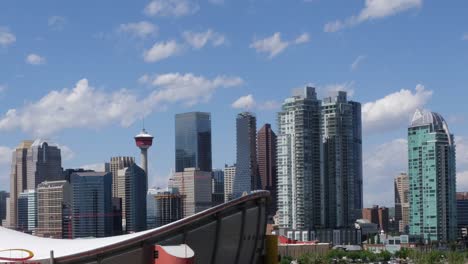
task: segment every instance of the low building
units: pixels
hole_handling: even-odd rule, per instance
[[[468,192],[458,192],[457,195],[457,217],[458,224],[457,222],[458,228],[458,237],[465,239],[468,239]]]

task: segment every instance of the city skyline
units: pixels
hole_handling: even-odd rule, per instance
[[[99,23],[91,28],[61,3],[52,10],[46,10],[35,3],[21,12],[25,4],[2,3],[0,25],[1,36],[14,36],[14,42],[0,44],[0,57],[4,63],[0,66],[0,131],[3,135],[0,141],[0,190],[8,190],[12,151],[23,139],[50,138],[62,149],[63,168],[68,168],[107,162],[111,156],[140,156],[132,138],[141,128],[141,117],[145,115],[145,126],[155,138],[155,146],[149,150],[149,186],[165,186],[174,164],[174,114],[195,111],[211,112],[212,118],[213,169],[235,163],[235,115],[247,109],[256,114],[258,127],[269,122],[277,134],[276,113],[281,102],[291,94],[291,89],[315,82],[321,98],[338,88],[349,92],[353,101],[361,102],[363,107],[363,171],[365,208],[375,204],[393,206],[393,188],[381,190],[379,186],[393,186],[394,175],[406,171],[406,129],[416,108],[425,108],[442,114],[447,119],[457,145],[457,191],[468,190],[468,129],[464,104],[468,42],[462,16],[467,4],[456,0],[451,9],[443,9],[443,3],[416,1],[422,3],[370,18],[357,25],[346,25],[346,18],[369,9],[364,2],[348,3],[343,10],[330,9],[334,3],[296,1],[289,8],[302,13],[284,25],[273,20],[286,18],[278,3],[271,3],[271,16],[264,17],[265,2],[235,3],[225,0],[223,5],[214,5],[207,2],[199,3],[196,11],[171,18],[149,15],[144,11],[149,2],[138,2],[126,10],[133,15],[124,15],[119,11],[111,11],[109,23]],[[138,112],[122,106],[123,111],[116,117],[108,113],[114,95],[135,99],[138,104],[153,91],[164,91],[193,85],[194,97],[165,98],[161,103]],[[190,38],[191,32],[211,32],[207,42],[197,49],[187,41],[187,47],[179,55],[155,62],[145,62],[140,53],[159,43],[183,43]],[[268,20],[240,34],[238,27],[217,24],[220,12],[229,22],[234,19],[228,8],[235,8],[237,15],[248,23],[257,19],[256,14]],[[426,26],[434,14],[441,14],[453,26],[434,35]],[[142,40],[138,34],[126,39],[127,34],[136,34],[136,22],[145,21],[160,28],[157,36],[152,36],[152,30]],[[271,53],[262,53],[256,40],[278,40],[283,48]],[[102,103],[103,115],[93,116],[79,107],[99,105],[91,97]],[[95,48],[91,53],[70,42],[82,38]],[[77,82],[75,92],[84,92],[77,104],[63,102],[72,97],[72,90]],[[52,50],[62,45],[78,48],[75,55]],[[327,27],[329,32],[323,32],[324,25],[340,19],[343,28]],[[33,111],[45,116],[42,123],[28,119]],[[103,4],[97,4],[95,10],[87,10],[92,18],[105,9]],[[57,116],[61,108],[65,113],[56,124],[46,116]],[[28,29],[19,21],[27,16],[34,29]],[[16,109],[17,121],[11,120],[7,114],[9,109]],[[97,64],[84,61],[89,56],[96,58]],[[84,13],[75,3],[70,6],[80,14]],[[225,43],[216,46],[220,41],[219,35],[225,36]],[[199,66],[200,59],[206,59],[206,65]],[[320,10],[328,10],[327,15],[320,15]],[[289,78],[281,78],[281,73],[287,73]],[[123,101],[133,107],[133,100]],[[393,46],[385,43],[390,37]],[[127,94],[119,90],[128,87]],[[66,57],[69,62],[62,61],[61,56]],[[343,48],[342,41],[350,44]],[[366,44],[369,35],[374,37]],[[114,64],[108,72],[108,64]]]

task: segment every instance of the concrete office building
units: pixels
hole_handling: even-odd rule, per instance
[[[119,191],[118,189],[119,196],[122,200],[122,223],[124,232],[131,233],[146,230],[147,226],[146,222],[147,218],[146,211],[146,198],[148,182],[145,171],[136,164],[133,164],[128,167],[120,170],[118,170],[118,179]]]
[[[417,110],[408,129],[408,151],[410,210],[410,235],[423,235],[427,242],[434,241],[447,242],[455,240],[457,231],[456,190],[456,180],[455,149],[454,136],[450,132],[447,124],[440,114],[432,112]]]
[[[12,157],[12,161],[10,177],[10,194],[8,215],[9,215],[8,221],[9,227],[13,228],[17,228],[17,216],[18,218],[17,200],[20,193],[28,189],[27,182],[27,165],[28,151],[33,143],[33,141],[29,140],[23,140],[19,145],[13,152]]]
[[[62,176],[61,157],[61,152],[57,144],[40,139],[36,139],[31,146],[27,153],[27,189],[35,189],[41,183],[45,181],[55,181],[64,180]]]
[[[458,238],[468,239],[468,192],[458,192],[457,195],[457,216],[458,220],[457,224],[458,234]]]
[[[205,171],[210,172],[212,169],[212,157],[211,134],[211,117],[210,113],[198,112],[190,112],[175,115],[175,158],[176,172],[184,172],[185,168],[196,168],[201,171]]]
[[[122,195],[118,193],[119,189],[123,190],[123,188],[119,187],[118,172],[118,171],[130,166],[135,163],[135,161],[134,157],[122,156],[118,156],[116,157],[112,157],[108,166],[104,165],[109,168],[109,169],[112,174],[112,197],[121,197]]]
[[[0,225],[2,225],[2,221],[6,219],[7,213],[7,198],[9,198],[9,193],[5,191],[0,191]]]
[[[234,198],[237,198],[241,196],[245,193],[249,193],[254,190],[257,190],[261,188],[261,181],[258,175],[257,155],[256,132],[256,118],[252,113],[244,112],[237,115],[236,122],[236,175],[234,179],[233,194]]]
[[[280,227],[300,230],[305,229],[311,229],[321,225],[321,177],[322,173],[321,164],[321,132],[320,128],[321,112],[321,103],[318,99],[314,88],[310,87],[306,87],[302,94],[295,95],[285,100],[278,115],[277,156],[278,178],[277,188],[278,204],[278,219]]]
[[[184,214],[183,205],[184,196],[183,196],[173,189],[167,189],[169,190],[159,192],[154,196],[156,212],[156,227],[163,226],[176,221],[182,219]]]
[[[70,177],[71,191],[71,211],[72,233],[72,238],[101,237],[105,237],[113,235],[113,221],[112,198],[112,177],[111,173],[101,172],[73,172]]]
[[[348,101],[346,92],[339,91],[337,97],[329,97],[324,99],[322,105],[322,131],[324,171],[322,192],[324,204],[322,206],[324,211],[323,222],[325,227],[330,228],[351,227],[360,216],[363,207],[362,176],[362,140],[361,107],[360,103]]]
[[[271,198],[271,202],[267,213],[271,216],[275,215],[277,210],[277,184],[276,186],[277,178],[277,168],[276,161],[277,163],[276,147],[277,139],[276,135],[271,128],[271,124],[266,124],[257,132],[257,152],[259,177],[260,177],[262,185],[262,189],[270,192]]]
[[[176,172],[173,176],[171,180],[172,181],[171,186],[177,189],[179,193],[183,196],[183,202],[184,218],[190,216],[207,209],[211,207],[212,203],[212,198],[211,193],[212,187],[211,172],[201,171],[194,168],[186,168],[184,172]]]
[[[224,168],[224,201],[226,202],[232,199],[233,199],[233,188],[234,180],[236,172],[236,165],[234,165],[230,166],[226,164]]]
[[[408,233],[409,217],[409,177],[406,173],[402,173],[396,177],[394,181],[395,195],[395,221],[398,226],[399,233]]]
[[[214,169],[212,173],[212,205],[215,206],[224,203],[225,196],[224,193],[224,171],[219,169]]]
[[[69,221],[70,215],[71,195],[70,184],[66,181],[56,181],[44,182],[38,185],[36,192],[37,192],[37,199],[38,225],[36,229],[36,233],[38,236],[52,238],[71,238],[67,231],[70,229]]]
[[[34,233],[37,226],[37,196],[35,190],[25,190],[24,192],[20,193],[18,199],[17,203],[18,207],[18,224],[17,229],[23,232]]]

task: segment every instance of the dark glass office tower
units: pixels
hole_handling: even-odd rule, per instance
[[[277,146],[276,148],[277,140],[276,135],[271,128],[271,124],[266,124],[257,132],[257,145],[258,167],[259,174],[261,181],[263,190],[269,190],[271,197],[271,202],[268,208],[268,214],[272,216],[276,214],[277,208],[277,194],[276,196],[277,188],[277,166],[276,160],[277,156],[276,154]]]
[[[188,113],[177,114],[175,117],[175,148],[176,172],[183,172],[185,168],[196,168],[200,170],[209,172],[212,171],[211,133],[211,118],[210,113],[198,112],[190,112]]]

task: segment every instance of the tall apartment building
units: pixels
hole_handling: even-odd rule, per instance
[[[2,225],[2,221],[5,220],[6,220],[7,212],[7,198],[9,198],[9,193],[5,191],[0,191],[0,225]]]
[[[10,190],[9,209],[10,209],[8,213],[9,217],[8,221],[11,228],[17,228],[17,219],[18,215],[17,200],[20,193],[28,189],[27,182],[27,163],[28,151],[33,143],[33,141],[27,140],[23,140],[19,145],[13,152],[12,157],[12,161],[10,179]]]
[[[282,105],[282,109],[278,114],[277,154],[278,180],[277,184],[278,206],[279,215],[278,216],[279,226],[284,228],[301,229],[312,229],[321,225],[321,183],[322,179],[321,156],[321,132],[320,128],[321,112],[321,103],[318,99],[314,88],[310,87],[306,87],[301,95],[296,95],[286,99]]]
[[[147,207],[146,202],[146,196],[148,188],[148,183],[147,176],[144,170],[134,163],[127,167],[118,171],[118,184],[119,188],[118,192],[119,196],[118,197],[122,199],[122,220],[125,232],[129,233],[142,231],[147,229],[146,217],[147,219],[146,211]]]
[[[105,168],[107,172],[107,168],[109,169],[112,175],[112,197],[120,197],[121,195],[120,196],[118,192],[119,190],[118,171],[130,166],[135,163],[135,159],[134,157],[122,156],[118,156],[116,157],[112,157],[111,156],[110,163],[106,163]]]
[[[322,105],[322,132],[324,169],[323,186],[324,203],[323,207],[324,211],[324,227],[331,228],[348,227],[353,226],[356,220],[360,217],[363,203],[362,180],[362,143],[361,104],[347,100],[347,93],[340,91],[336,97],[329,97],[324,99]]]
[[[262,185],[262,189],[270,192],[270,198],[271,196],[270,204],[268,208],[268,214],[272,216],[276,214],[277,208],[277,168],[276,161],[277,157],[276,152],[276,147],[277,139],[276,135],[271,128],[271,124],[266,124],[257,132],[257,146],[258,166],[259,176],[261,180]]]
[[[36,191],[37,193],[37,199],[38,225],[36,229],[36,233],[38,236],[52,238],[71,238],[70,234],[68,234],[69,226],[71,198],[71,192],[69,182],[62,180],[64,181],[57,181],[43,182],[39,184]]]
[[[464,239],[468,238],[468,192],[458,192],[457,195],[457,222],[458,238],[464,238]]]
[[[224,201],[227,202],[233,199],[233,188],[234,180],[236,173],[236,165],[234,165],[230,166],[226,164],[224,168]]]
[[[112,198],[112,177],[111,173],[101,172],[73,172],[70,177],[71,191],[71,208],[72,238],[100,237],[105,237],[113,235],[113,221]]]
[[[401,233],[407,233],[407,229],[409,224],[409,177],[406,173],[402,173],[396,177],[394,181],[395,195],[395,220],[398,225],[399,231]]]
[[[408,129],[408,152],[410,208],[410,235],[423,235],[426,241],[436,241],[447,242],[456,239],[457,220],[456,199],[456,180],[455,149],[454,136],[450,132],[447,124],[440,114],[432,112],[417,110]]]
[[[252,113],[244,112],[237,115],[236,122],[236,175],[234,179],[233,194],[235,198],[242,196],[245,193],[250,193],[250,192],[261,188],[261,181],[258,175],[257,155],[256,132],[256,118]]]
[[[21,231],[30,233],[34,233],[37,226],[37,196],[35,190],[26,190],[19,194],[17,203],[18,207],[18,222],[17,229]]]
[[[211,117],[210,113],[198,112],[190,112],[175,115],[175,156],[176,172],[184,172],[185,168],[197,168],[198,170],[210,172],[212,169],[212,157],[211,134]]]
[[[201,171],[194,168],[187,168],[182,172],[176,172],[173,176],[171,180],[172,181],[171,186],[177,189],[179,193],[183,196],[183,202],[184,218],[190,216],[194,214],[210,208],[212,204],[212,198],[211,193],[212,187],[211,172]]]
[[[219,169],[214,169],[212,172],[212,205],[215,206],[224,203],[224,171]]]

